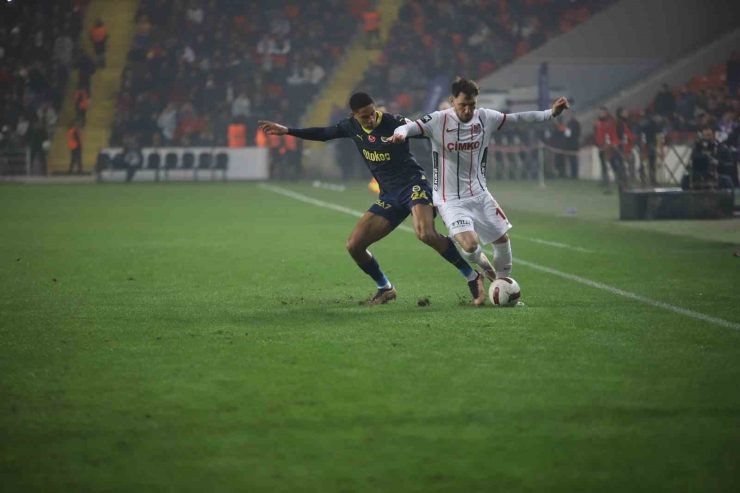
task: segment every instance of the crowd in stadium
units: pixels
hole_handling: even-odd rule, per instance
[[[0,149],[21,149],[29,147],[34,154],[43,155],[56,124],[71,72],[75,69],[94,71],[94,62],[78,48],[83,22],[82,14],[84,2],[77,0],[39,0],[31,3],[14,2],[3,5],[0,17]]]
[[[613,116],[606,108],[601,108],[594,132],[595,143],[599,147],[604,185],[608,185],[607,168],[612,169],[617,181],[623,186],[638,183],[656,185],[656,159],[665,143],[680,143],[691,144],[700,132],[705,135],[713,134],[717,145],[723,144],[731,152],[740,148],[740,52],[735,52],[727,62],[713,65],[709,73],[694,76],[688,85],[673,87],[665,84],[648,107],[635,110],[619,108]],[[729,173],[734,182],[738,181],[736,171]],[[727,159],[732,160],[731,153]]]
[[[486,0],[463,0],[459,3],[415,0],[404,1],[384,47],[379,44],[378,28],[381,22],[373,0],[346,2],[339,0],[257,0],[249,3],[230,0],[141,0],[136,15],[136,31],[118,93],[109,146],[118,147],[134,140],[138,146],[194,146],[259,145],[296,153],[297,143],[268,138],[257,129],[256,121],[265,117],[295,127],[357,36],[364,32],[366,45],[381,51],[356,89],[371,93],[382,108],[390,113],[418,114],[429,102],[430,87],[439,79],[447,82],[456,73],[479,79],[588,18],[615,0],[581,0],[577,2]],[[73,100],[78,131],[84,127],[88,104],[92,104],[91,80],[97,68],[105,65],[106,27],[100,19],[89,33],[82,33],[85,0],[36,0],[3,5],[0,31],[0,149],[31,149],[32,157],[44,160],[72,71],[79,71]],[[665,142],[690,142],[701,129],[712,126],[720,141],[736,139],[740,109],[740,52],[726,63],[715,64],[707,74],[697,75],[686,86],[664,87],[647,108],[604,110],[595,129],[581,129],[575,117],[550,124],[545,137],[551,148],[575,152],[582,137],[591,137],[602,152],[604,172],[610,166],[624,183],[655,183],[654,163],[657,148]],[[541,136],[513,129],[496,136],[498,147],[525,147]],[[555,158],[554,175],[577,178],[577,166],[566,152]],[[88,54],[81,47],[81,36],[90,37],[95,50]],[[346,107],[336,107],[331,121],[346,116]],[[353,166],[344,171],[346,179],[357,175]],[[537,173],[533,164],[523,173],[531,178]],[[492,167],[496,173],[506,173],[505,167]],[[639,163],[630,159],[636,148]],[[535,162],[526,155],[522,162]],[[347,156],[355,151],[347,146]]]
[[[562,34],[613,1],[611,0],[583,0],[576,2],[555,2],[546,0],[506,1],[466,0],[458,3],[412,0],[405,2],[392,29],[386,50],[368,70],[358,89],[369,93],[388,106],[391,112],[421,111],[430,89],[430,84],[440,75],[446,82],[459,74],[479,80],[515,58],[523,55],[552,37]]]
[[[354,33],[366,2],[346,2],[335,0],[304,2],[277,0],[246,2],[219,0],[181,2],[176,0],[143,0],[137,16],[137,33],[123,76],[110,145],[121,145],[125,136],[136,136],[142,145],[208,146],[227,145],[230,134],[249,145],[261,144],[256,124],[257,119],[267,117],[295,125],[329,72],[333,69]]]

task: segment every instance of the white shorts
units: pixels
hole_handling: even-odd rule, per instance
[[[512,226],[494,198],[487,191],[476,197],[438,204],[437,208],[451,236],[464,232],[473,231],[477,234],[479,243],[483,245],[490,243],[502,237]]]

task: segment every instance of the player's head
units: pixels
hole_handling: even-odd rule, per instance
[[[351,116],[359,122],[363,128],[370,130],[374,129],[377,123],[377,114],[374,101],[370,95],[364,92],[360,92],[352,95],[349,101]]]
[[[456,77],[452,84],[450,101],[459,120],[464,123],[468,122],[472,120],[477,103],[477,98],[480,92],[478,86],[473,80],[466,78]]]

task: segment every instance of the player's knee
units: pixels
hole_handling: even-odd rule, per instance
[[[366,249],[366,248],[353,238],[349,238],[346,243],[346,248],[349,254],[354,257]]]
[[[476,238],[464,238],[460,240],[459,239],[458,243],[463,251],[467,253],[472,254],[478,249],[479,244]]]
[[[424,243],[428,245],[432,245],[435,241],[438,234],[433,230],[425,228],[421,228],[416,230],[416,234],[418,239]]]
[[[509,235],[505,233],[503,236],[493,242],[495,244],[502,244],[506,243],[510,241]]]

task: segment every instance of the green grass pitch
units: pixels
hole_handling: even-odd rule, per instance
[[[355,216],[283,196],[252,183],[75,186],[0,186],[0,482],[2,492],[486,492],[740,492],[740,270],[738,221],[622,225],[614,220],[616,198],[599,194],[592,184],[553,183],[545,193],[530,183],[493,184],[493,191],[512,222],[514,276],[522,286],[524,309],[473,308],[461,275],[407,231],[399,230],[371,249],[400,294],[394,305],[369,308],[357,305],[375,289],[343,249]],[[283,188],[351,210],[365,211],[375,198],[359,183],[342,192],[314,188],[307,184],[282,184]],[[556,273],[577,276],[667,305],[637,301]],[[574,218],[562,213],[570,205],[579,209]],[[420,298],[428,298],[431,306],[417,307]]]

